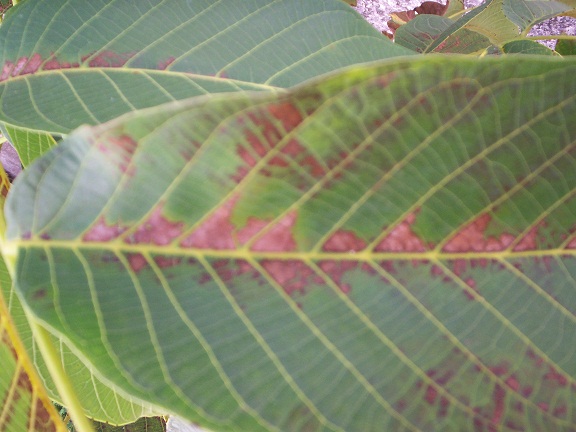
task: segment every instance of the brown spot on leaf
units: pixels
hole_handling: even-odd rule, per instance
[[[110,50],[106,50],[99,53],[92,55],[87,58],[90,67],[97,67],[108,68],[106,67],[116,68],[124,66],[126,62],[136,54],[135,52],[123,53],[118,53]]]
[[[138,273],[148,265],[146,259],[142,254],[138,253],[129,253],[125,256],[127,256],[129,265],[132,271]]]
[[[130,136],[126,134],[122,134],[120,135],[115,135],[107,136],[97,142],[97,148],[101,153],[109,155],[110,162],[115,164],[121,171],[130,175],[134,175],[133,170],[128,169],[134,152],[139,143]]]
[[[427,248],[422,239],[413,232],[411,227],[415,221],[417,212],[415,212],[410,214],[401,222],[395,226],[392,230],[379,244],[374,250],[378,252],[423,252],[427,250]]]
[[[297,294],[302,295],[306,293],[306,288],[310,288],[310,282],[323,283],[323,280],[309,267],[304,262],[297,260],[265,260],[261,262],[262,266],[270,275],[284,290],[290,296]]]
[[[32,294],[32,299],[35,300],[39,300],[44,298],[47,294],[47,289],[45,288],[41,288],[37,290]]]
[[[125,227],[120,227],[118,224],[110,225],[107,224],[104,216],[101,216],[96,223],[91,226],[89,230],[85,233],[83,237],[83,241],[90,242],[107,242],[115,239],[121,235],[126,229]]]
[[[493,393],[493,400],[494,406],[491,421],[494,424],[498,424],[501,422],[505,409],[505,400],[506,392],[504,388],[499,385],[495,385]]]
[[[319,267],[334,281],[343,293],[348,294],[351,290],[351,286],[343,281],[344,277],[346,273],[355,269],[358,268],[359,263],[355,261],[339,261],[329,260],[327,261],[323,261],[319,263]]]
[[[126,242],[130,244],[153,244],[161,246],[166,246],[182,234],[184,224],[181,222],[173,222],[164,217],[162,213],[162,205],[159,204],[153,211],[147,220],[136,228],[135,232],[126,238]]]
[[[154,257],[154,260],[157,266],[161,268],[167,268],[175,266],[180,265],[182,261],[182,259],[177,257],[170,257],[158,255]]]
[[[478,292],[477,287],[476,289],[476,284],[475,280],[471,278],[468,278],[464,281],[466,284],[470,289],[465,289],[463,290],[466,297],[470,300],[474,300],[475,298],[472,292]]]
[[[520,251],[535,250],[539,249],[538,245],[539,235],[539,229],[546,226],[545,220],[541,222],[537,224],[532,228],[529,231],[514,248],[514,251]]]
[[[231,218],[232,210],[239,197],[235,196],[219,207],[197,228],[181,242],[181,246],[187,248],[211,249],[220,250],[229,250],[237,248],[234,239],[234,226],[231,222]]]
[[[518,380],[515,375],[512,375],[505,380],[507,381],[505,381],[509,388],[511,388],[513,391],[518,392],[520,388],[520,384]]]
[[[332,234],[324,244],[322,249],[327,252],[357,252],[366,248],[366,242],[354,234],[354,232],[347,230],[339,230]]]
[[[254,251],[295,251],[297,248],[293,233],[294,227],[297,217],[297,212],[294,210],[289,212],[280,220],[263,234],[260,238],[256,240],[251,248]]]
[[[560,373],[556,371],[556,369],[550,366],[549,367],[549,372],[544,375],[544,380],[549,381],[555,382],[558,386],[562,387],[566,387],[568,384],[568,380],[565,376]]]
[[[166,59],[167,60],[160,61],[158,62],[158,66],[157,66],[159,70],[166,70],[166,68],[172,64],[175,60],[175,57],[171,56]]]
[[[290,132],[301,123],[303,119],[302,115],[297,107],[293,103],[289,102],[281,102],[269,105],[268,110],[271,115],[278,120],[280,120],[286,132]]]
[[[470,252],[475,251],[480,252],[501,251],[506,249],[514,240],[514,236],[510,234],[506,233],[501,234],[499,238],[486,236],[486,232],[491,221],[492,217],[488,214],[483,214],[463,228],[447,242],[443,248],[443,252]]]
[[[15,62],[9,61],[11,60],[6,60],[3,66],[2,71],[0,74],[0,81],[4,81],[11,77],[16,77],[22,75],[31,74],[37,72],[42,64],[42,57],[37,52],[30,57],[25,56],[21,57]]]

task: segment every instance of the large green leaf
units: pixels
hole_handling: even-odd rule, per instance
[[[17,286],[24,301],[37,318],[69,339],[97,371],[132,395],[213,430],[335,430],[358,431],[475,430],[576,431],[576,261],[574,257],[576,216],[576,60],[521,56],[478,60],[455,56],[413,58],[353,69],[294,90],[285,95],[247,94],[189,101],[133,114],[97,128],[82,128],[20,175],[7,202],[9,246],[17,256]]]
[[[0,121],[18,127],[56,133],[67,133],[82,124],[95,124],[109,120],[125,112],[174,100],[211,93],[284,88],[344,66],[413,53],[390,42],[341,0],[244,0],[240,1],[188,0],[28,0],[9,11],[0,29]]]

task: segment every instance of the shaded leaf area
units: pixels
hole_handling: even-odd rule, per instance
[[[110,124],[79,130],[20,175],[7,202],[8,236],[17,256],[17,286],[29,310],[72,341],[98,371],[127,392],[213,430],[402,431],[432,430],[509,431],[576,431],[575,295],[576,133],[576,62],[567,59],[510,57],[478,60],[452,56],[415,58],[352,69],[282,95],[246,95],[189,101],[129,115]]]
[[[464,28],[459,30],[457,35],[444,37],[448,31],[454,24],[452,20],[444,17],[433,15],[419,15],[396,31],[395,42],[401,45],[420,53],[427,53],[433,46],[435,52],[450,53],[470,54],[483,51],[492,44],[487,37]],[[444,40],[439,46],[436,42],[441,35]]]
[[[527,40],[518,40],[507,43],[502,46],[502,52],[509,54],[524,54],[547,55],[558,55],[553,51],[545,46],[535,41]]]
[[[95,423],[94,426],[95,432],[166,432],[166,422],[163,418],[157,417],[153,417],[151,418],[141,418],[132,424],[124,426],[114,426],[102,423]]]
[[[21,341],[19,332],[9,313],[9,305],[12,301],[12,297],[6,297],[5,293],[11,289],[12,283],[4,259],[0,256],[0,386],[0,431],[43,432],[65,432],[66,428],[54,408],[31,362]],[[0,204],[3,206],[10,183],[4,170],[0,166],[0,181],[1,187]],[[4,228],[4,217],[0,215],[2,228]]]
[[[144,0],[135,2],[128,0],[58,0],[47,2],[40,0],[27,0],[8,16],[0,29],[0,121],[16,127],[54,133],[66,133],[83,124],[95,124],[109,120],[129,111],[179,99],[218,92],[277,89],[291,86],[318,75],[346,66],[411,53],[387,40],[342,0],[248,0],[237,2],[202,0]]]
[[[489,51],[494,47],[501,47],[505,44],[514,41],[510,52],[528,54],[544,54],[543,49],[538,53],[536,48],[528,49],[518,49],[520,43],[529,42],[521,38],[521,32],[525,32],[538,22],[570,10],[566,4],[552,1],[500,0],[488,0],[467,14],[455,20],[438,16],[446,11],[442,9],[434,11],[437,15],[427,12],[421,8],[421,14],[416,16],[417,8],[405,15],[399,14],[408,22],[396,29],[395,42],[410,49],[423,53],[433,52],[444,53],[457,53],[468,54]],[[550,55],[552,51],[544,53]],[[506,49],[500,51],[506,53]]]
[[[88,368],[84,360],[78,358],[62,340],[57,337],[52,337],[52,343],[60,353],[64,370],[74,381],[75,390],[87,416],[91,418],[115,424],[125,424],[133,422],[143,416],[151,414],[151,410],[143,407],[141,403],[121,395],[107,385]],[[33,366],[41,378],[46,391],[51,399],[62,402],[47,367],[35,342],[26,316],[21,304],[10,284],[3,284],[2,293],[9,301],[9,307],[8,311],[21,339],[23,348],[28,352],[33,362]]]
[[[563,56],[572,55],[576,55],[576,41],[574,40],[559,39],[556,43],[555,46],[555,51],[561,55]]]

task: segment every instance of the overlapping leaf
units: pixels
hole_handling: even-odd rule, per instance
[[[87,2],[83,0],[27,0],[9,13],[0,30],[0,121],[18,127],[48,132],[67,133],[82,124],[95,124],[112,119],[125,112],[174,100],[211,93],[284,88],[344,66],[411,53],[393,44],[375,30],[358,14],[341,0],[247,0],[239,1],[187,0],[95,0]]]
[[[21,341],[21,335],[9,312],[9,306],[15,299],[4,295],[11,290],[12,282],[4,261],[0,256],[0,402],[0,431],[43,432],[55,431],[66,432],[65,428],[48,397],[43,385],[32,364]],[[0,206],[3,206],[10,183],[4,169],[0,166]],[[0,211],[0,226],[3,231],[5,227],[3,212]]]
[[[562,59],[508,58],[482,60],[432,57],[400,61],[351,70],[281,95],[240,95],[176,104],[135,114],[96,128],[82,128],[37,162],[18,179],[8,203],[9,237],[17,254],[18,288],[32,312],[71,340],[101,374],[131,394],[214,430],[335,430],[358,431],[477,430],[576,431],[576,261],[574,257],[576,218],[576,61]]]

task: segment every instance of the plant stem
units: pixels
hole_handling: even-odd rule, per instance
[[[58,392],[62,398],[68,413],[72,419],[76,430],[79,432],[94,432],[93,426],[84,414],[84,411],[76,395],[75,391],[62,366],[60,358],[50,339],[50,333],[43,327],[26,311],[29,323],[32,328],[35,339],[45,360],[46,364],[53,379],[56,385]]]

